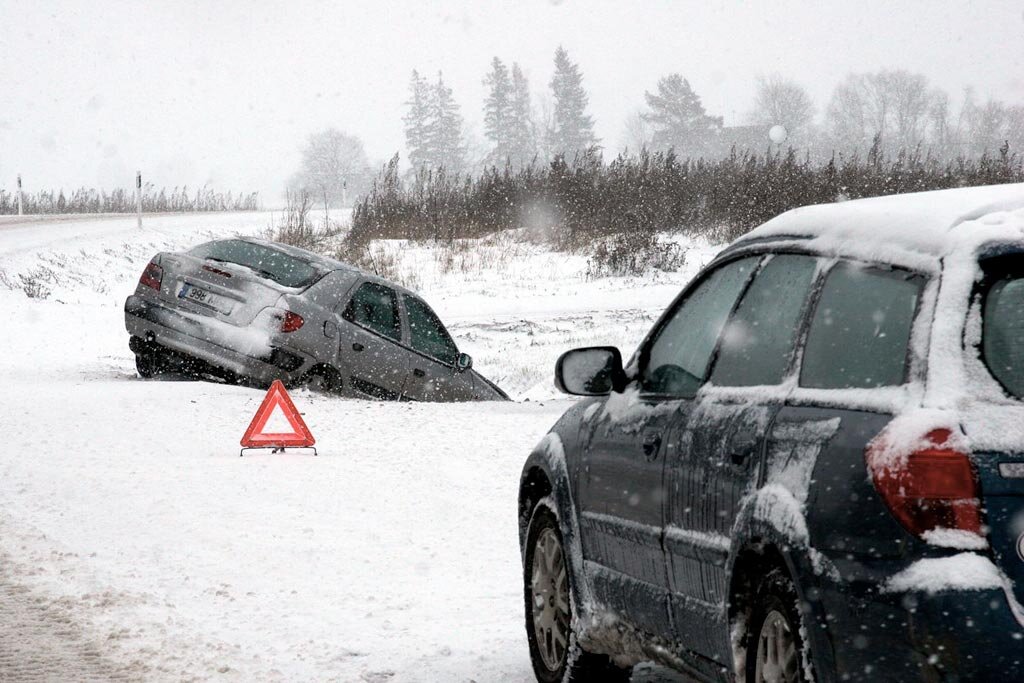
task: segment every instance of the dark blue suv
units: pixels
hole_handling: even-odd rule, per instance
[[[523,469],[519,499],[527,632],[534,670],[539,681],[627,680],[631,665],[650,659],[706,681],[1024,681],[1024,289],[1024,184],[896,196],[801,208],[781,215],[725,249],[672,303],[625,366],[615,347],[570,350],[556,364],[556,384],[567,393],[588,397],[569,409],[530,455]]]

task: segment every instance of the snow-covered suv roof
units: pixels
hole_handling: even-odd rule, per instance
[[[1024,183],[1016,183],[905,194],[802,207],[788,211],[762,225],[738,240],[736,245],[740,246],[755,240],[790,238],[810,241],[816,251],[863,256],[872,260],[888,261],[887,255],[912,254],[934,258],[946,255],[957,244],[963,244],[962,233],[970,231],[974,222],[992,214],[1024,210]],[[1006,228],[1006,239],[1011,241],[1024,240],[1019,220],[1002,221]],[[986,229],[986,239],[991,240],[994,232]]]

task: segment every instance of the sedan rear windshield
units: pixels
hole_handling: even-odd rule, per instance
[[[262,277],[276,282],[286,287],[301,288],[308,286],[317,280],[321,274],[312,264],[268,246],[241,240],[225,240],[203,244],[191,250],[190,254],[209,260],[240,265],[252,270]]]
[[[993,284],[985,300],[982,342],[984,359],[990,371],[1009,393],[1018,398],[1024,398],[1024,346],[1021,342],[1024,337],[1024,277],[1014,277],[1000,280]]]

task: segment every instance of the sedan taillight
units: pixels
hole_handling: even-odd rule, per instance
[[[299,315],[290,311],[285,311],[281,324],[280,331],[284,333],[289,333],[299,330],[304,324],[304,319]]]
[[[159,292],[162,284],[163,268],[154,262],[150,262],[146,267],[139,281],[140,284],[155,290]]]

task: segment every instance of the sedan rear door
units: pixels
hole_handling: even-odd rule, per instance
[[[356,286],[349,300],[344,303],[341,315],[343,321],[339,328],[339,363],[342,367],[345,384],[356,392],[374,398],[394,401],[402,398],[409,370],[408,352],[400,345],[403,333],[397,291],[379,282],[365,281]]]

